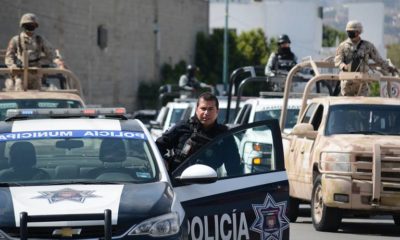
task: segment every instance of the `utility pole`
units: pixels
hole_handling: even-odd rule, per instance
[[[227,90],[228,74],[228,49],[229,51],[228,44],[228,28],[229,10],[229,1],[231,0],[225,0],[225,21],[224,34],[223,57],[223,80],[224,88],[225,92]]]

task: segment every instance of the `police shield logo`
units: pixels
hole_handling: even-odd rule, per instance
[[[256,216],[256,218],[250,229],[256,232],[260,233],[260,240],[281,240],[283,236],[283,231],[289,227],[289,220],[286,216],[286,208],[287,202],[278,202],[277,204],[270,194],[268,194],[263,204],[252,204],[252,206]]]

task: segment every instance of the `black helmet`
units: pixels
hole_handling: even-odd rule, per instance
[[[196,70],[196,66],[191,64],[190,63],[187,67],[187,71],[195,71]]]
[[[190,64],[188,65],[187,66],[187,73],[190,74],[194,75],[196,73],[197,69],[198,68],[194,65]]]
[[[290,39],[289,39],[288,35],[284,34],[283,34],[279,36],[278,41],[279,44],[286,43],[291,43]]]

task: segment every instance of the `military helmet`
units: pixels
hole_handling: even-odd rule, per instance
[[[28,13],[24,14],[21,18],[20,23],[20,27],[21,27],[25,24],[31,23],[36,24],[36,28],[37,27],[39,26],[38,21],[38,19],[36,15],[32,13]]]
[[[279,44],[286,43],[291,43],[290,39],[289,39],[288,35],[284,34],[283,34],[279,36],[278,41]]]
[[[363,29],[363,27],[361,23],[361,22],[354,20],[352,20],[348,22],[346,26],[346,31],[359,31],[357,32],[362,33]]]

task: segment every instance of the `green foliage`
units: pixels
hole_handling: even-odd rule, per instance
[[[161,68],[161,78],[162,82],[161,83],[162,85],[167,84],[178,84],[180,76],[186,72],[186,65],[187,65],[185,61],[181,60],[181,61],[174,65],[173,67],[169,64],[163,64],[163,66]]]
[[[158,100],[160,84],[158,83],[154,83],[140,82],[138,89],[138,92],[137,96],[139,105],[138,108],[141,109],[156,109],[158,106]]]
[[[238,36],[237,45],[237,50],[241,53],[242,57],[248,65],[266,65],[270,51],[267,44],[267,40],[264,33],[262,29],[259,29],[245,32]]]
[[[228,57],[228,76],[237,68],[245,66],[250,66],[265,65],[271,52],[276,49],[276,39],[272,39],[268,42],[262,29],[256,29],[237,35],[235,31],[231,30],[228,33],[229,52]],[[215,29],[211,35],[200,31],[197,35],[195,49],[195,64],[199,69],[196,76],[200,81],[214,85],[222,83],[223,57],[224,29]],[[186,72],[186,65],[185,61],[181,61],[174,66],[168,64],[164,64],[161,70],[162,84],[177,84],[180,76]]]
[[[322,46],[325,47],[336,47],[337,43],[339,43],[345,40],[347,37],[346,33],[342,31],[339,31],[329,26],[324,25],[323,28],[323,39]]]
[[[400,44],[392,44],[387,47],[387,57],[393,62],[391,63],[397,67],[395,68],[399,68],[400,66]]]

